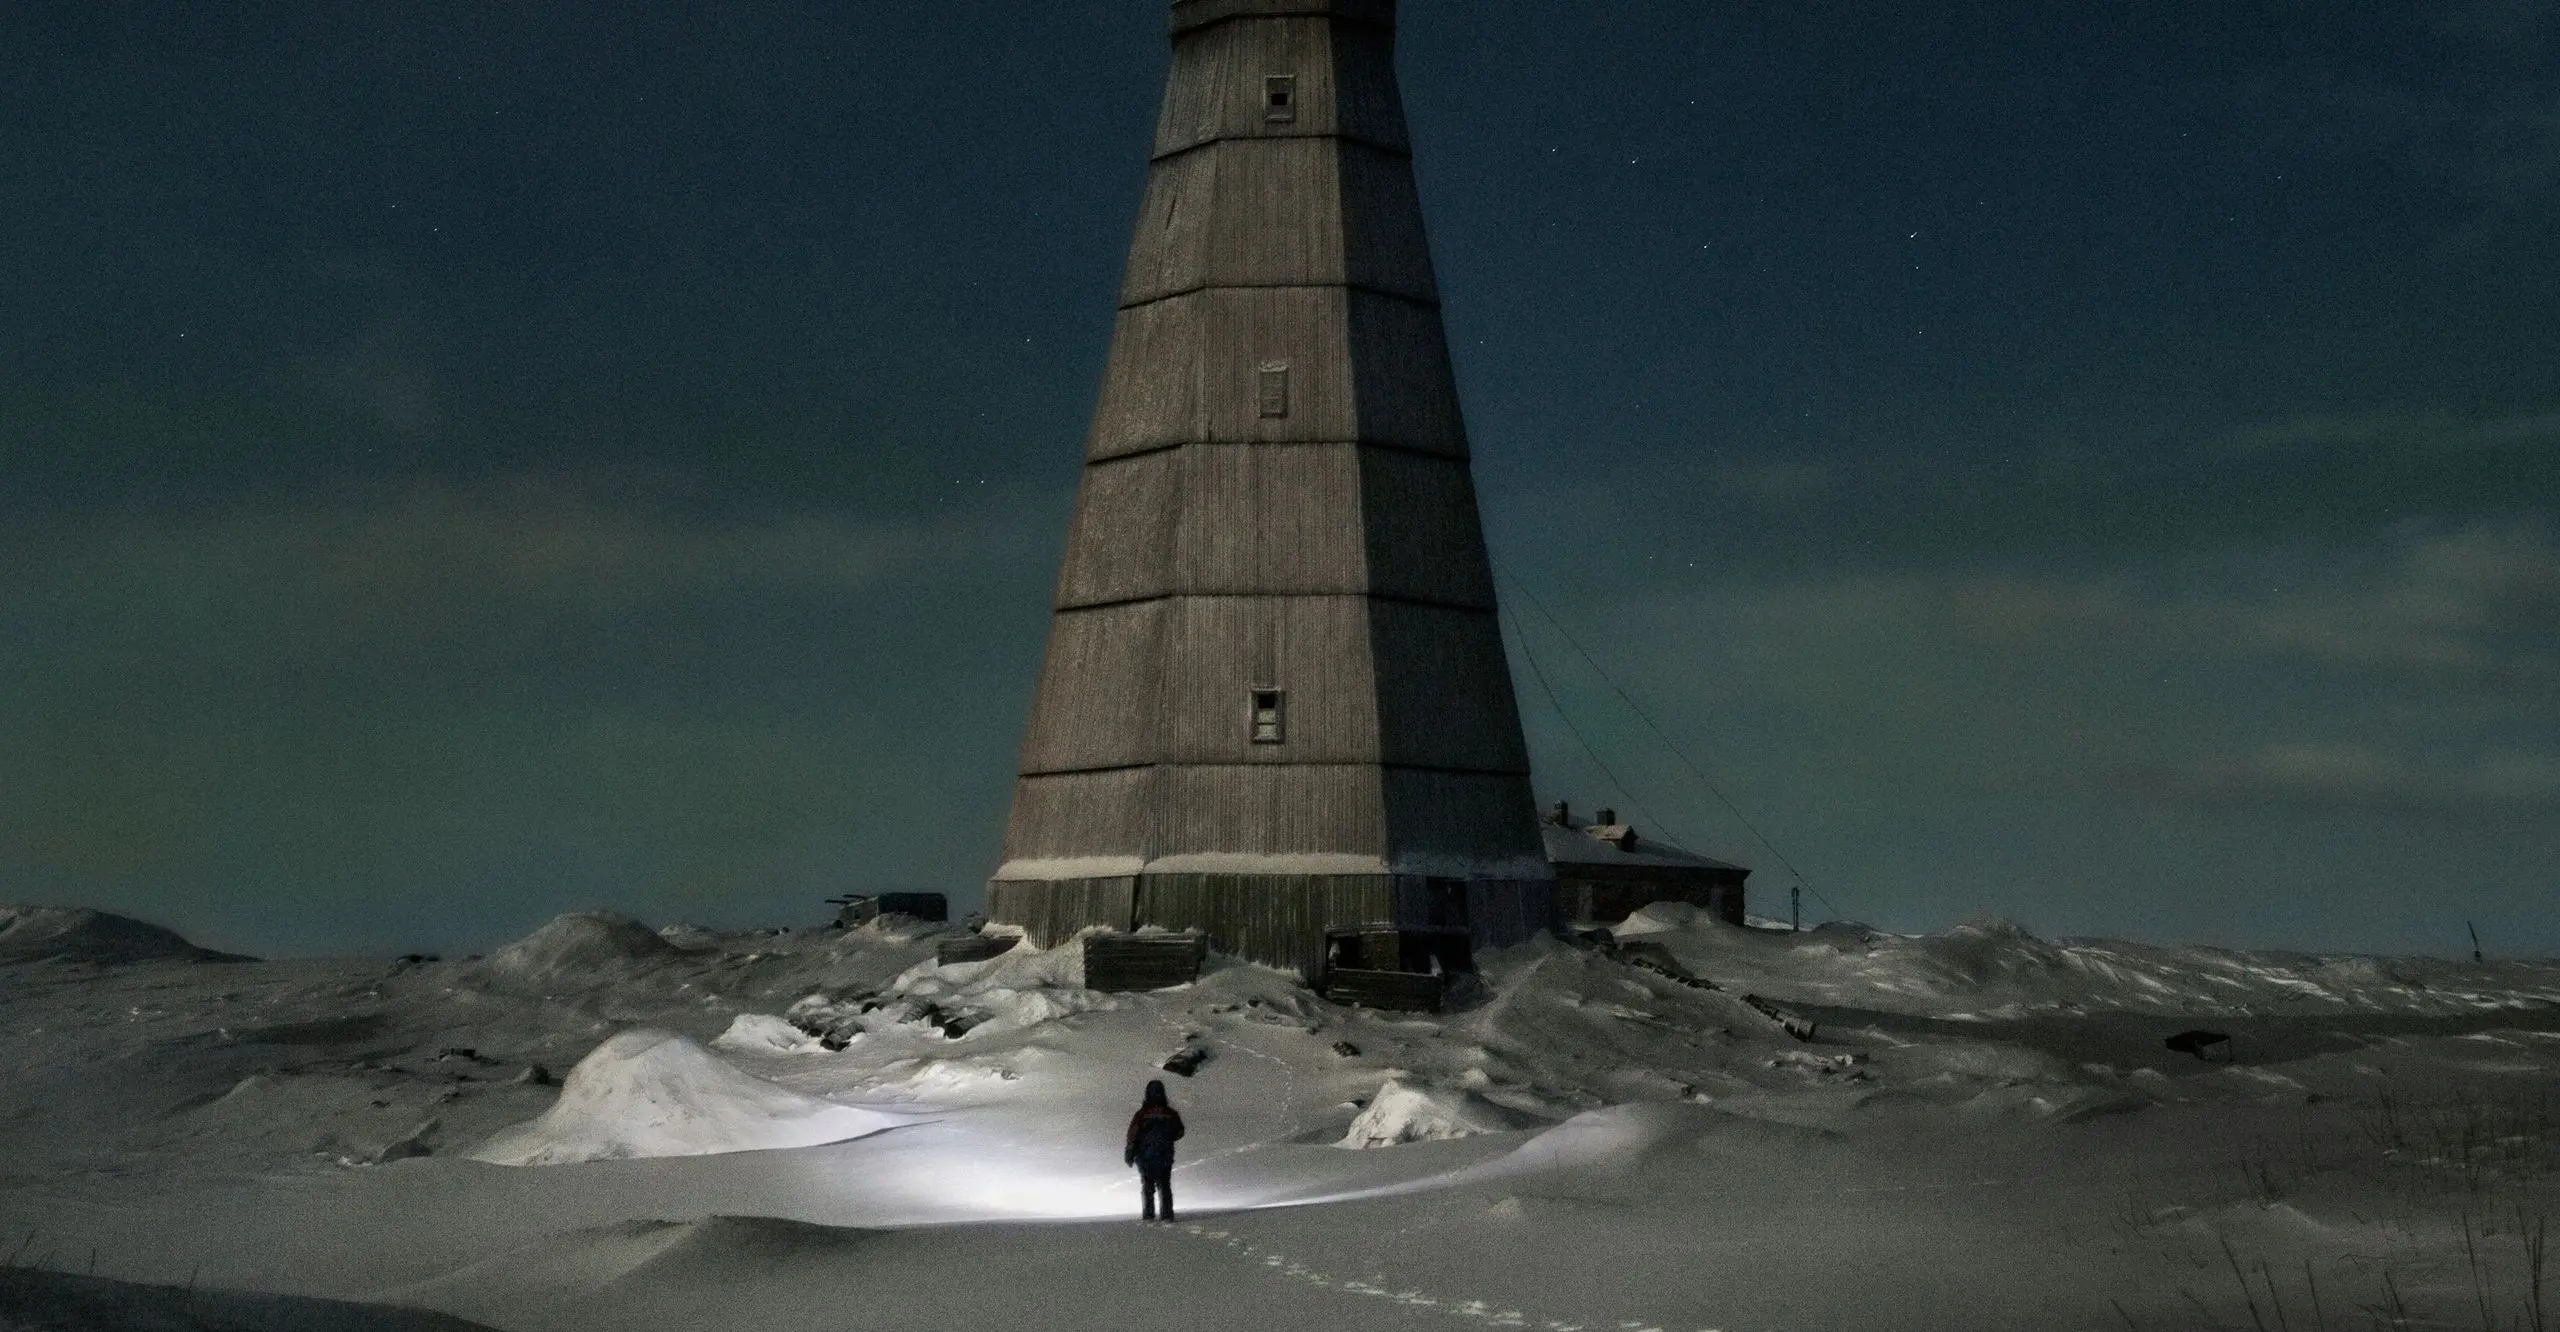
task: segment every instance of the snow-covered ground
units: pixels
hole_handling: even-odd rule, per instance
[[[2533,1235],[2560,1206],[2560,964],[2337,957],[2044,939],[1997,922],[1916,938],[1836,925],[1798,935],[1734,929],[1680,908],[1650,909],[1618,930],[1625,953],[1548,940],[1492,954],[1457,1010],[1433,1018],[1339,1009],[1272,970],[1215,959],[1198,984],[1141,996],[1086,992],[1072,948],[936,967],[932,926],[894,920],[861,929],[728,934],[569,916],[484,959],[247,962],[96,912],[0,908],[0,1242],[53,1285],[0,1271],[0,1324],[86,1278],[416,1306],[501,1328],[1206,1328],[1271,1317],[1338,1327],[1516,1326],[1571,1329],[2423,1327],[2543,1326],[2560,1314],[2560,1270],[2534,1323]],[[1164,1078],[1187,1119],[1174,1226],[1140,1226],[1119,1133],[1148,1078]],[[2227,1063],[2170,1052],[2162,1038],[2191,1026],[2230,1034]],[[1818,1022],[1813,1042],[1795,1040],[1745,995]],[[1159,1068],[1182,1050],[1206,1053],[1190,1078]]]

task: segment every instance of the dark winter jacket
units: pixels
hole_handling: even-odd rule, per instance
[[[1175,1144],[1185,1133],[1182,1117],[1168,1104],[1161,1082],[1150,1082],[1143,1104],[1130,1121],[1125,1141],[1124,1163],[1152,1170],[1170,1169],[1175,1155]]]

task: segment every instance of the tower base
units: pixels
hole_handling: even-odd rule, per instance
[[[1555,881],[1470,879],[1400,874],[1273,874],[1165,872],[1075,879],[996,880],[989,883],[986,914],[990,923],[1019,926],[1034,943],[1046,948],[1094,925],[1122,931],[1148,926],[1200,930],[1217,951],[1314,977],[1321,973],[1327,930],[1365,925],[1467,929],[1476,948],[1501,947],[1554,931],[1558,919]]]

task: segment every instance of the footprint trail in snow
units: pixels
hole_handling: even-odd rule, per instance
[[[1435,1312],[1495,1327],[1539,1328],[1544,1332],[1667,1332],[1663,1326],[1638,1320],[1611,1320],[1603,1318],[1533,1320],[1522,1310],[1497,1308],[1485,1300],[1447,1298],[1417,1289],[1396,1290],[1366,1279],[1338,1279],[1229,1232],[1194,1223],[1180,1227],[1185,1234],[1219,1243],[1241,1257],[1258,1260],[1259,1265],[1273,1273],[1327,1289],[1389,1301],[1419,1312]],[[1699,1328],[1695,1332],[1722,1332],[1715,1328]]]

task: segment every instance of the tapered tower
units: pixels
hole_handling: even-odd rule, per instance
[[[1328,927],[1361,924],[1467,926],[1480,944],[1511,943],[1551,924],[1555,893],[1541,842],[1393,65],[1394,0],[1175,0],[1170,73],[1055,602],[1055,617],[1025,741],[1002,865],[990,883],[989,916],[1050,942],[1086,925],[1202,927],[1224,951],[1313,971]]]

